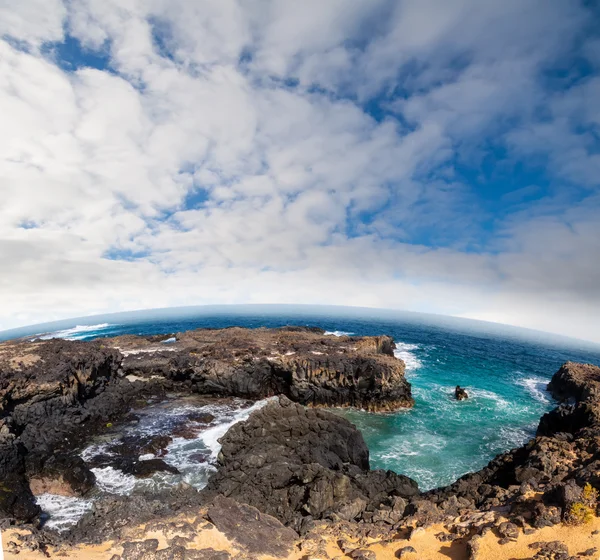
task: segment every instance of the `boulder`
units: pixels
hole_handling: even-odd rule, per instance
[[[334,514],[347,520],[358,518],[364,510],[372,511],[392,497],[406,497],[418,494],[417,484],[407,477],[387,471],[369,471],[369,456],[367,447],[359,431],[346,419],[320,409],[306,409],[282,396],[252,414],[247,421],[236,424],[220,439],[222,446],[217,471],[210,480],[204,492],[209,497],[221,494],[251,505],[300,531],[307,515],[314,519],[321,519]]]
[[[242,549],[253,555],[269,555],[277,558],[288,556],[292,552],[294,544],[298,537],[297,533],[291,529],[283,526],[278,520],[271,516],[262,513],[252,507],[221,496],[217,496],[208,510],[208,517],[215,527]]]
[[[455,393],[454,393],[456,400],[464,400],[468,399],[468,395],[467,391],[463,388],[457,385],[455,389]]]
[[[56,454],[45,460],[41,457],[39,463],[34,456],[28,458],[27,473],[32,493],[36,495],[47,493],[70,497],[83,497],[95,486],[96,478],[94,474],[87,466],[80,456],[72,454]]]

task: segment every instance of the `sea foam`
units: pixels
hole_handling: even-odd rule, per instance
[[[407,372],[413,372],[422,367],[422,362],[417,356],[414,351],[419,349],[419,345],[395,341],[396,347],[393,354],[398,358],[404,361]]]
[[[542,403],[546,404],[550,402],[549,394],[546,389],[548,382],[548,380],[541,377],[532,376],[534,377],[528,377],[517,381],[517,384],[524,387],[534,399]]]
[[[88,511],[92,508],[93,502],[87,499],[72,497],[67,497],[50,494],[43,494],[36,497],[36,501],[45,513],[48,514],[49,518],[45,526],[56,530],[60,532],[64,531],[74,524]]]
[[[59,338],[69,340],[81,340],[87,338],[93,333],[117,326],[117,325],[106,323],[94,325],[78,325],[72,328],[54,332],[42,334],[41,336],[36,336],[35,339],[44,340],[49,340],[55,338]]]

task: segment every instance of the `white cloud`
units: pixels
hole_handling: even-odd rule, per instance
[[[600,340],[600,332],[588,318],[600,310],[599,270],[591,256],[600,254],[596,217],[600,204],[590,190],[597,187],[598,161],[593,142],[600,109],[596,80],[586,79],[563,91],[547,90],[539,75],[568,46],[582,28],[583,8],[561,2],[396,2],[368,0],[320,2],[207,0],[201,1],[75,0],[42,9],[32,0],[0,4],[0,21],[8,22],[0,37],[0,105],[4,128],[0,138],[0,257],[5,264],[0,279],[1,328],[61,317],[114,310],[186,304],[262,302],[330,303],[400,308],[484,318]],[[507,158],[546,157],[558,187],[553,196],[521,207],[509,217],[497,217],[491,241],[483,224],[494,216],[481,197],[457,177],[454,165],[478,161],[489,133],[506,143]],[[81,68],[67,73],[42,49],[44,43],[61,40],[64,28],[87,48],[109,53],[112,69]],[[384,102],[391,115],[377,121],[358,100],[395,88],[401,92],[394,102]],[[572,198],[561,185],[568,180],[588,190]],[[204,203],[187,208],[185,200],[199,191],[206,194]]]

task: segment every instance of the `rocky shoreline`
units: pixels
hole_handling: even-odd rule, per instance
[[[0,512],[3,527],[27,528],[27,536],[11,545],[15,553],[30,550],[72,551],[77,544],[112,542],[122,560],[182,558],[230,558],[285,557],[305,551],[304,558],[331,558],[333,553],[323,543],[334,541],[342,557],[374,559],[366,545],[418,539],[419,532],[435,526],[437,541],[477,559],[491,536],[503,546],[547,528],[573,522],[574,511],[582,504],[596,512],[596,502],[585,493],[600,487],[600,367],[567,362],[554,376],[548,388],[561,405],[541,418],[537,436],[525,445],[496,457],[483,470],[463,476],[450,486],[421,494],[413,480],[390,471],[370,471],[368,450],[360,433],[351,423],[320,408],[330,406],[352,406],[380,412],[413,405],[402,362],[393,356],[394,342],[388,337],[332,337],[317,329],[296,328],[247,330],[236,329],[200,330],[169,337],[119,337],[83,343],[53,340],[40,342],[16,341],[0,344]],[[278,396],[224,434],[215,473],[203,491],[184,485],[159,493],[104,497],[70,530],[61,534],[38,527],[40,511],[32,492],[54,490],[80,496],[93,491],[95,480],[89,466],[75,452],[90,436],[127,417],[131,408],[174,391],[213,398],[238,397],[254,400]],[[215,530],[233,542],[233,552],[200,550],[191,543],[200,533]],[[165,541],[147,538],[155,530],[174,533],[164,521],[183,518],[190,527]],[[407,548],[400,557],[414,554]]]

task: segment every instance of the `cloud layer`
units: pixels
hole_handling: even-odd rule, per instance
[[[0,190],[1,328],[77,315],[139,308],[208,303],[324,303],[399,308],[498,321],[600,341],[600,45],[598,16],[588,4],[555,0],[484,2],[473,0],[303,0],[68,0],[0,0]]]

